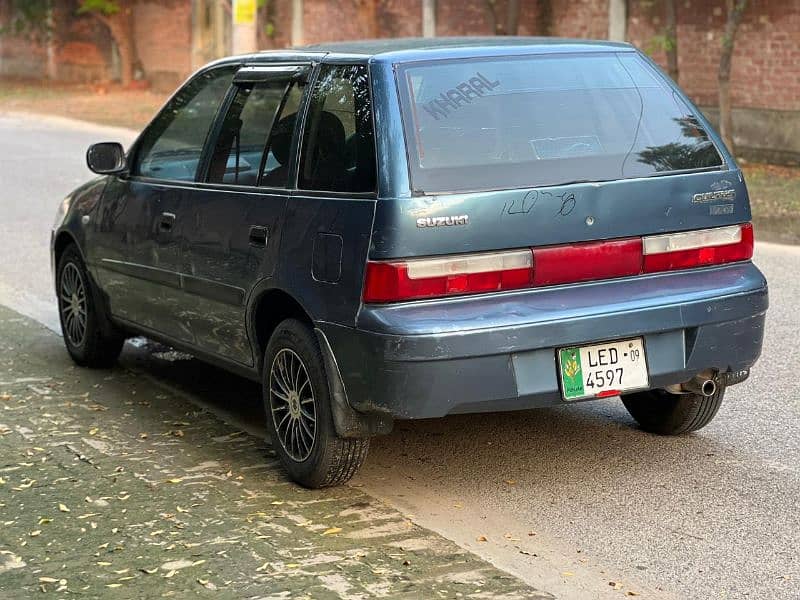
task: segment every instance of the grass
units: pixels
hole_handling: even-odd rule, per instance
[[[74,85],[43,83],[38,81],[2,79],[0,83],[0,111],[20,111],[59,115],[108,125],[121,126],[139,130],[147,124],[166,99],[166,95],[154,93],[148,90],[127,90],[111,85]],[[800,167],[787,167],[750,163],[742,165],[749,191],[757,239],[800,244]]]
[[[749,193],[757,239],[789,243],[800,243],[800,167],[789,167],[760,164],[743,164],[743,169]]]

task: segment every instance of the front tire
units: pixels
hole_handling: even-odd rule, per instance
[[[676,395],[660,390],[654,390],[623,396],[622,401],[629,413],[639,424],[643,430],[662,435],[679,435],[698,430],[710,423],[716,415],[724,397],[725,387],[719,384],[715,393],[710,396],[690,393]]]
[[[330,393],[322,355],[317,340],[309,327],[296,319],[287,319],[280,323],[273,333],[266,350],[262,372],[263,393],[268,431],[272,445],[291,479],[308,488],[320,488],[343,484],[355,474],[365,460],[369,445],[369,438],[341,438],[336,433],[331,412]]]
[[[56,284],[60,322],[64,341],[68,352],[76,364],[92,368],[109,368],[116,362],[121,352],[125,339],[121,333],[114,331],[107,333],[108,327],[104,329],[101,314],[96,304],[91,282],[80,254],[74,245],[70,245],[64,251],[58,262]]]

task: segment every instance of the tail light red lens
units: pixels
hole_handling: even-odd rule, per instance
[[[723,264],[751,259],[753,251],[753,226],[749,224],[644,237],[560,245],[498,252],[447,256],[399,261],[371,261],[367,263],[363,300],[368,303],[385,303],[407,300],[473,294],[632,276],[640,274]]]
[[[754,240],[752,224],[745,225],[648,237],[644,239],[643,272],[649,273],[723,264],[751,259],[753,254]]]
[[[394,262],[368,262],[363,296],[365,302],[384,302],[517,289],[531,286],[532,254],[530,250],[511,250],[513,251],[482,254],[452,256]]]

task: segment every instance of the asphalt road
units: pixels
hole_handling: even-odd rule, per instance
[[[392,435],[375,440],[367,464],[352,484],[395,505],[420,524],[438,532],[537,586],[564,598],[612,598],[635,592],[646,598],[800,598],[800,385],[798,381],[800,318],[800,248],[759,243],[755,258],[770,282],[771,301],[763,356],[747,382],[731,389],[716,420],[699,433],[679,438],[661,438],[638,431],[620,403],[612,399],[562,408],[491,415],[456,416],[438,420],[399,423]],[[3,248],[0,263],[0,302],[54,327],[58,325],[51,290],[47,241],[56,205],[69,190],[89,176],[82,159],[90,142],[108,139],[130,141],[130,132],[0,114],[0,234]],[[166,361],[150,346],[126,349],[126,364],[257,435],[263,434],[257,386],[190,360]]]

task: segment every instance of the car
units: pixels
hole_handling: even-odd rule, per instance
[[[126,152],[118,142],[99,142],[87,150],[88,167],[98,175],[62,201],[51,239],[55,286],[66,349],[78,365],[103,368],[115,363],[127,336],[144,335],[261,383],[269,438],[290,479],[311,488],[340,484],[350,479],[365,460],[370,438],[390,432],[396,420],[568,405],[597,398],[620,399],[643,431],[672,436],[698,430],[714,419],[727,388],[746,379],[761,350],[768,299],[767,281],[752,261],[754,242],[748,193],[741,170],[703,114],[653,62],[629,44],[607,42],[514,37],[386,40],[336,43],[226,58],[199,69],[171,98]]]

